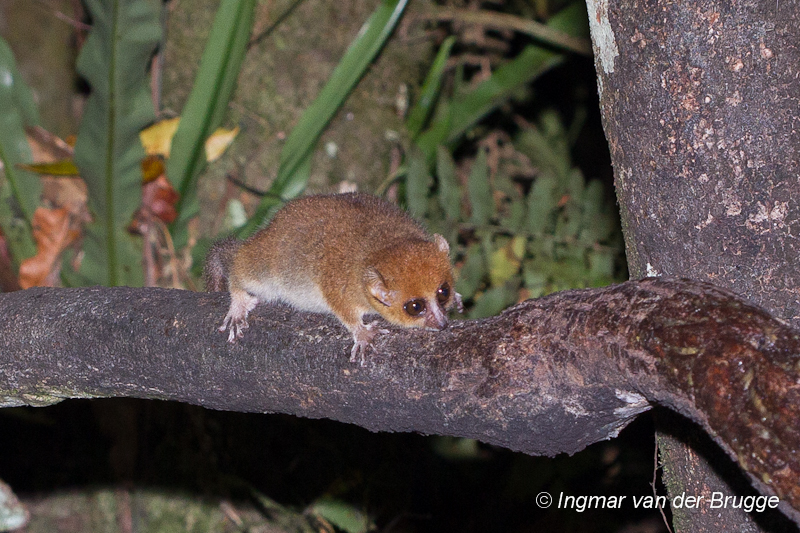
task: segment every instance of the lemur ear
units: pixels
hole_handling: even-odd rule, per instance
[[[392,291],[387,288],[383,276],[373,267],[368,267],[365,277],[368,290],[371,296],[387,307],[391,306],[396,299],[396,291]]]
[[[440,252],[449,253],[449,244],[443,236],[439,234],[434,234],[434,240]]]

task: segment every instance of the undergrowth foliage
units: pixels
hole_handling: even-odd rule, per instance
[[[430,176],[412,153],[408,181],[429,184],[429,196],[406,195],[411,211],[426,217],[432,230],[442,233],[452,242],[459,242],[457,290],[473,304],[468,316],[476,318],[493,315],[518,301],[569,288],[600,287],[625,278],[622,238],[612,196],[599,179],[586,180],[581,170],[572,163],[567,131],[557,113],[548,110],[540,116],[538,123],[522,129],[503,150],[492,148],[497,154],[490,165],[486,146],[480,146],[475,157],[459,170],[449,150],[439,147],[434,172]],[[520,170],[519,161],[524,161],[525,170]]]

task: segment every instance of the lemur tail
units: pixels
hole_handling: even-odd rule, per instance
[[[228,274],[236,251],[241,245],[241,241],[232,236],[221,239],[214,243],[209,250],[206,257],[203,274],[203,278],[206,292],[219,292],[228,290]]]

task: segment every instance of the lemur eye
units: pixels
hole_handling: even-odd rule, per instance
[[[440,305],[444,306],[448,302],[450,298],[451,291],[448,283],[445,283],[439,287],[437,291],[437,299]]]
[[[406,303],[403,308],[408,315],[415,317],[425,312],[426,306],[424,299],[415,299]]]

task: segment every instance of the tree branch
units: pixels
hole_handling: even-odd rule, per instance
[[[574,453],[594,442],[612,437],[653,402],[664,405],[697,422],[745,469],[762,492],[780,496],[784,511],[800,523],[800,459],[795,452],[800,443],[800,333],[732,294],[702,282],[648,279],[600,289],[567,291],[517,305],[495,318],[455,322],[444,332],[395,329],[379,338],[364,367],[349,363],[350,334],[332,317],[298,312],[286,306],[259,306],[242,341],[230,346],[216,328],[227,307],[227,295],[160,289],[107,288],[35,289],[0,295],[0,405],[43,405],[65,398],[122,396],[181,401],[218,409],[248,412],[276,412],[348,422],[376,431],[411,431],[468,437],[535,455]]]

